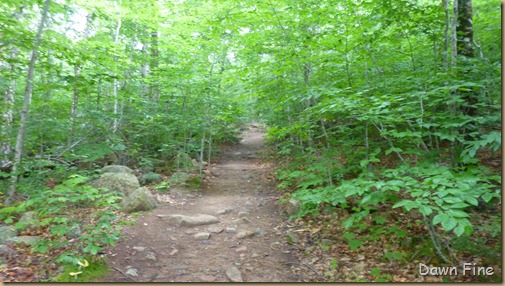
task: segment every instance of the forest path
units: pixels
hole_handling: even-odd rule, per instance
[[[209,167],[210,174],[200,193],[194,196],[186,196],[170,203],[164,203],[157,209],[136,219],[137,225],[124,227],[122,233],[124,237],[107,255],[109,266],[114,270],[101,282],[222,282],[231,281],[258,282],[293,282],[300,281],[290,268],[295,260],[286,242],[283,221],[277,201],[279,194],[271,177],[274,168],[257,157],[263,148],[264,130],[253,124],[243,132],[241,142],[222,151],[219,162]],[[160,217],[173,214],[190,215],[205,214],[219,218],[220,223],[188,227],[177,226]],[[194,236],[202,232],[210,233],[210,238],[200,240]]]

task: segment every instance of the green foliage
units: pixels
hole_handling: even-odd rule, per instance
[[[12,223],[16,216],[28,210],[36,210],[40,218],[40,226],[49,226],[50,239],[37,241],[32,250],[43,253],[61,248],[65,249],[58,260],[63,262],[66,258],[84,254],[96,255],[105,246],[113,245],[119,237],[119,227],[112,224],[115,218],[114,210],[118,209],[117,201],[120,197],[116,193],[95,188],[86,184],[88,178],[80,175],[72,175],[66,180],[53,188],[34,193],[32,197],[16,205],[0,209],[0,219],[7,223]],[[81,209],[93,209],[95,214],[86,218],[75,212]],[[73,240],[72,248],[68,248],[68,240]],[[18,222],[15,226],[22,229],[23,225]],[[80,215],[73,219],[72,215]]]
[[[371,268],[373,269],[369,273],[373,276],[375,276],[375,278],[374,282],[388,282],[392,281],[392,276],[388,274],[382,274],[380,269],[378,268]]]
[[[155,186],[155,189],[159,191],[163,191],[164,192],[170,189],[170,182],[168,181],[164,181],[157,186]]]

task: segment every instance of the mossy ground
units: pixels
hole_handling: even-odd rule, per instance
[[[100,258],[87,258],[88,261],[90,261],[89,266],[84,268],[81,266],[80,270],[78,265],[68,263],[63,265],[65,271],[48,282],[93,282],[98,280],[106,276],[110,271],[104,259]],[[70,275],[70,273],[82,271],[83,272],[75,276]]]

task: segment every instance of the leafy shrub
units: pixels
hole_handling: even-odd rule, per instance
[[[116,203],[120,198],[117,193],[95,188],[86,184],[88,178],[80,175],[72,175],[66,180],[52,189],[47,189],[34,193],[32,197],[16,205],[0,209],[0,219],[7,223],[12,223],[17,215],[29,210],[35,210],[39,213],[41,227],[48,227],[50,239],[41,240],[35,244],[34,251],[45,252],[64,249],[57,262],[74,262],[76,256],[82,254],[96,255],[105,245],[113,245],[119,237],[119,227],[111,225],[115,218],[114,210],[119,208]],[[86,210],[91,210],[92,214],[87,217],[83,216]],[[22,229],[22,223],[18,222],[14,225]],[[68,248],[70,239],[72,243],[72,248]]]

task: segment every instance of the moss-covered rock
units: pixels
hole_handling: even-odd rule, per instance
[[[185,185],[188,180],[190,179],[190,175],[188,173],[184,172],[176,172],[170,177],[169,182],[174,185]]]
[[[128,195],[140,187],[139,181],[138,181],[137,177],[132,174],[128,173],[114,173],[109,172],[102,174],[100,178],[90,184],[97,188],[106,188],[112,191],[117,191],[125,195]]]
[[[18,233],[14,226],[0,226],[0,244],[4,244],[8,241],[7,240],[13,237],[17,236]]]
[[[140,183],[142,186],[147,185],[154,183],[158,183],[162,181],[163,180],[161,176],[161,175],[158,174],[153,172],[148,172],[150,173],[143,174],[141,178],[140,179]]]
[[[131,194],[124,198],[120,205],[120,211],[127,213],[152,210],[158,206],[158,202],[147,187],[141,187],[132,192]]]
[[[40,222],[39,218],[35,212],[33,211],[29,211],[22,215],[22,216],[19,221],[23,226],[23,228],[22,229],[30,231],[34,231],[40,227]]]
[[[134,172],[133,170],[126,166],[118,165],[110,165],[106,166],[101,169],[102,173],[122,173],[133,174]]]

